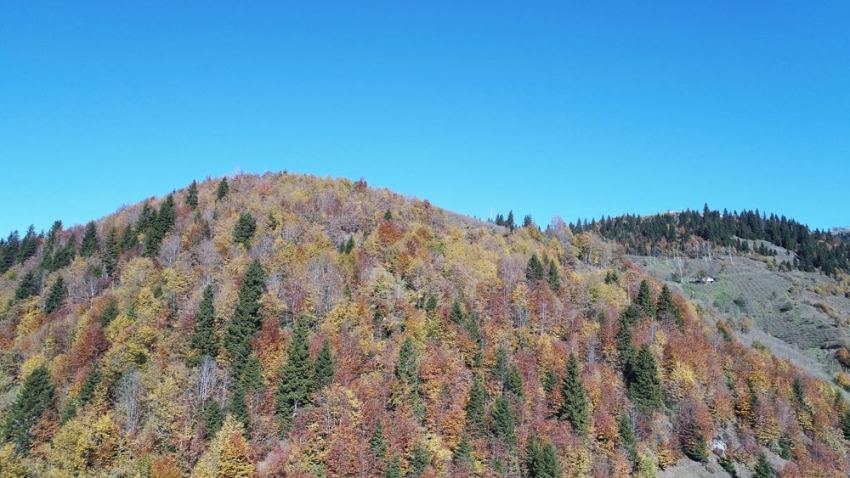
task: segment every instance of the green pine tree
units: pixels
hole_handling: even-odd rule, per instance
[[[649,288],[648,282],[644,279],[640,284],[638,294],[635,302],[646,316],[651,317],[655,315],[656,308]]]
[[[78,407],[82,407],[89,403],[93,397],[97,387],[101,382],[103,378],[96,361],[87,375],[83,385],[76,397],[68,402],[60,418],[60,425],[75,417]]]
[[[109,232],[105,241],[102,256],[102,260],[105,272],[108,276],[113,277],[118,264],[120,249],[117,237],[117,229],[113,226]]]
[[[229,192],[229,187],[226,176],[219,182],[217,189],[217,197],[216,195],[218,201],[222,200]]]
[[[218,337],[216,333],[216,321],[213,300],[213,290],[210,284],[204,290],[197,314],[193,332],[190,337],[190,344],[201,356],[208,355],[215,358],[219,354],[220,345]]]
[[[262,376],[262,371],[260,361],[256,355],[251,355],[246,361],[240,377],[240,384],[247,390],[260,391],[264,386],[264,380]]]
[[[399,351],[399,357],[396,364],[395,371],[395,377],[400,381],[405,384],[413,386],[418,383],[418,371],[416,351],[413,341],[410,337],[406,337]]]
[[[526,478],[556,478],[560,477],[560,464],[555,451],[554,447],[550,442],[543,446],[533,432],[526,446],[526,453],[524,462],[525,474]]]
[[[119,250],[122,252],[127,252],[132,250],[136,248],[139,244],[138,239],[138,230],[134,230],[133,226],[131,224],[127,224],[120,239],[119,244]]]
[[[17,263],[23,264],[28,259],[36,254],[38,242],[38,236],[35,231],[34,226],[30,225],[25,236],[21,242],[17,255]],[[10,260],[14,256],[13,251],[10,255]]]
[[[15,300],[23,300],[39,294],[40,286],[38,279],[36,277],[34,270],[30,270],[25,274],[22,277],[16,289],[14,297]]]
[[[265,274],[259,260],[255,259],[249,266],[243,278],[238,294],[237,303],[232,317],[225,331],[223,339],[227,353],[234,363],[234,367],[240,372],[241,368],[251,352],[251,341],[261,326],[260,304],[259,300],[262,293],[265,279]]]
[[[310,394],[314,388],[314,370],[312,361],[309,354],[309,330],[306,316],[301,316],[296,322],[292,339],[287,350],[287,358],[282,371],[281,380],[276,397],[276,408],[278,417],[284,425],[290,424],[292,416],[302,407],[310,404]]]
[[[553,391],[558,382],[558,378],[553,368],[549,367],[545,372],[542,385],[543,385],[544,390],[547,394]]]
[[[378,417],[372,435],[369,441],[369,449],[375,456],[378,460],[382,460],[386,457],[387,443],[383,433],[383,425],[382,420]]]
[[[250,249],[251,245],[251,241],[257,229],[257,223],[255,218],[249,213],[242,213],[234,228],[233,235],[234,243],[241,244],[247,249]]]
[[[507,371],[508,365],[508,359],[506,350],[501,346],[497,349],[496,362],[492,371],[492,377],[500,383],[504,383]]]
[[[672,294],[667,284],[663,285],[656,309],[656,316],[659,320],[665,317],[665,316],[673,318],[676,324],[681,327],[684,325],[681,312],[674,302]]]
[[[558,418],[568,422],[572,425],[573,429],[579,436],[586,436],[589,419],[588,404],[586,391],[580,379],[580,372],[578,362],[574,354],[571,353],[561,387],[562,403],[557,414]]]
[[[389,462],[384,471],[383,476],[385,478],[402,478],[402,472],[401,467],[400,458],[397,454]]]
[[[522,378],[517,367],[515,366],[510,366],[506,374],[505,379],[504,387],[507,392],[517,397],[523,397],[523,391]]]
[[[618,417],[618,426],[620,437],[620,443],[633,466],[637,465],[637,439],[629,417],[624,413]]]
[[[63,305],[67,292],[67,288],[61,274],[53,283],[45,300],[44,313],[48,315],[59,309]]]
[[[456,466],[469,465],[473,464],[473,447],[468,436],[464,434],[457,446],[453,451],[452,461]]]
[[[188,188],[185,202],[188,206],[194,210],[198,207],[198,190],[196,181],[193,180],[191,184]]]
[[[318,387],[323,387],[332,383],[335,375],[335,366],[332,352],[330,346],[329,341],[325,339],[322,347],[316,358],[315,365],[315,371],[316,383]]]
[[[227,413],[233,416],[234,419],[243,424],[245,437],[249,438],[250,422],[248,412],[248,407],[246,398],[247,390],[241,383],[237,383],[234,387],[227,407]]]
[[[119,314],[118,306],[117,302],[115,298],[110,298],[106,306],[101,313],[99,319],[102,328],[106,328]]]
[[[384,219],[388,221],[390,221],[394,218],[390,209],[387,209],[384,214]]]
[[[504,395],[500,395],[495,399],[492,411],[491,422],[491,435],[495,438],[503,440],[509,446],[513,446],[516,438],[515,431],[515,417],[509,401]]]
[[[486,398],[483,380],[477,373],[473,380],[473,385],[470,391],[465,411],[466,413],[466,429],[468,434],[475,438],[479,438],[484,435],[485,427],[485,400]]]
[[[841,427],[843,435],[846,440],[850,440],[850,407],[843,412],[841,419]]]
[[[560,290],[560,280],[559,276],[558,267],[555,261],[550,261],[549,265],[548,274],[548,280],[550,288],[553,292],[558,293]]]
[[[86,227],[80,247],[79,253],[80,257],[90,257],[95,254],[98,250],[99,245],[98,244],[96,226],[94,222],[89,222]]]
[[[462,308],[461,304],[458,300],[454,300],[452,304],[451,310],[449,316],[450,320],[455,323],[462,324],[465,320],[465,315]]]
[[[224,420],[223,412],[218,402],[212,399],[208,399],[204,406],[203,413],[203,424],[206,431],[206,437],[211,440],[218,432],[221,428]]]
[[[773,478],[773,470],[768,461],[766,455],[762,452],[759,453],[757,464],[754,469],[753,478]]]
[[[529,282],[533,282],[541,280],[544,278],[544,268],[542,263],[539,259],[536,253],[533,253],[527,265],[526,273],[526,277]]]
[[[418,478],[422,476],[430,463],[430,457],[427,448],[420,442],[416,442],[410,451],[408,460],[409,470],[408,475],[412,478]]]
[[[647,345],[643,344],[640,348],[633,362],[631,369],[632,373],[629,382],[629,396],[634,404],[643,411],[658,411],[662,405],[662,386],[658,373],[656,361]]]
[[[42,365],[33,370],[24,380],[17,398],[6,416],[2,431],[4,440],[13,444],[17,452],[26,454],[30,443],[32,430],[44,413],[53,406],[54,387],[46,367]]]
[[[173,195],[169,195],[160,207],[159,211],[154,216],[149,226],[145,231],[146,235],[145,242],[145,255],[149,257],[155,256],[159,252],[159,248],[164,238],[173,227],[176,222],[176,213],[174,204]]]

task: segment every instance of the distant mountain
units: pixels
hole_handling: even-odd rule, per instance
[[[850,410],[836,387],[759,348],[747,347],[735,337],[739,324],[718,319],[630,262],[627,249],[667,248],[643,220],[633,220],[642,232],[616,237],[617,221],[569,227],[556,221],[543,232],[527,217],[519,227],[511,214],[496,224],[479,221],[357,181],[272,173],[204,181],[121,210],[97,221],[67,229],[59,221],[45,234],[10,235],[1,245],[4,270],[0,279],[0,464],[3,476],[327,476],[530,476],[655,476],[661,470],[696,461],[727,470],[768,466],[786,476],[846,476]]]
[[[831,232],[812,230],[807,226],[783,215],[761,213],[757,210],[729,211],[711,210],[706,204],[703,211],[670,212],[651,216],[625,215],[613,218],[609,217],[589,222],[580,220],[570,226],[574,233],[589,229],[625,246],[629,253],[644,255],[669,255],[682,254],[692,257],[699,255],[706,242],[739,252],[750,253],[748,241],[766,241],[794,253],[793,262],[788,264],[799,270],[808,271],[820,270],[827,274],[835,276],[840,272],[850,272],[850,243],[846,238]],[[756,251],[764,255],[773,255],[769,248]]]

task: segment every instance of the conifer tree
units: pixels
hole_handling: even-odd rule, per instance
[[[203,423],[206,430],[206,437],[209,439],[213,438],[221,428],[224,420],[223,412],[218,402],[212,399],[208,399],[204,406],[203,413]]]
[[[197,314],[193,332],[190,337],[190,343],[193,349],[197,349],[201,356],[208,355],[212,357],[217,357],[220,347],[219,339],[216,333],[216,324],[215,311],[213,301],[213,290],[210,284],[204,290]]]
[[[759,453],[757,464],[754,469],[753,478],[773,478],[773,470],[768,461],[766,456],[763,451]]]
[[[121,252],[127,252],[132,250],[138,246],[138,230],[134,230],[132,224],[127,224],[120,239],[119,244],[119,248]]]
[[[504,223],[505,226],[508,227],[511,232],[515,229],[515,224],[513,211],[511,210],[510,210],[506,219]]]
[[[454,300],[450,312],[449,317],[452,322],[460,324],[464,323],[465,317],[460,303],[458,300]]]
[[[416,442],[410,452],[408,460],[409,468],[408,475],[412,478],[419,478],[424,474],[425,470],[430,463],[430,457],[427,448],[420,442]]]
[[[393,218],[393,216],[391,211],[389,208],[385,211],[384,215],[384,219],[387,221],[391,221]]]
[[[541,445],[540,440],[533,432],[526,446],[526,454],[524,462],[527,478],[559,478],[561,470],[559,461],[553,445],[549,442],[545,445]]]
[[[503,440],[509,446],[513,446],[515,442],[515,417],[509,401],[504,395],[500,395],[495,399],[492,411],[491,424],[491,435],[495,438]]]
[[[413,386],[418,383],[417,358],[414,343],[410,337],[406,337],[399,351],[399,357],[396,364],[395,371],[395,377],[400,381],[405,384]]]
[[[113,226],[110,230],[105,241],[103,250],[102,259],[104,269],[107,275],[111,277],[113,276],[117,268],[120,251],[117,236],[117,229]]]
[[[278,417],[284,425],[288,425],[293,415],[302,407],[310,404],[310,394],[314,387],[314,367],[309,355],[309,330],[306,316],[301,316],[296,322],[292,339],[287,350],[287,358],[281,374],[281,380],[276,397],[276,408]]]
[[[46,268],[52,272],[68,266],[73,260],[76,254],[76,236],[72,234],[65,246],[57,250],[49,261]]]
[[[468,434],[473,437],[478,438],[484,436],[485,426],[485,390],[482,378],[477,373],[473,380],[473,385],[469,392],[469,396],[465,410],[466,414],[466,429]]]
[[[38,295],[40,287],[38,279],[36,278],[34,270],[30,270],[22,277],[16,289],[14,298],[17,300],[23,300],[33,296]]]
[[[259,300],[263,290],[265,275],[259,260],[255,259],[249,266],[243,278],[238,294],[237,303],[232,317],[225,331],[224,342],[227,353],[234,363],[234,367],[239,371],[251,352],[251,340],[261,327],[260,305]]]
[[[468,436],[464,434],[457,446],[453,451],[452,460],[453,464],[458,465],[472,464],[473,460],[473,448]]]
[[[234,387],[227,407],[227,413],[231,415],[234,419],[242,424],[244,428],[243,431],[246,436],[248,436],[250,423],[246,398],[247,390],[241,383],[237,383]]]
[[[100,373],[98,364],[96,361],[87,375],[82,387],[74,399],[69,400],[60,418],[60,424],[63,424],[76,416],[77,409],[84,406],[91,401],[97,386],[102,382],[102,374]]]
[[[850,407],[844,411],[840,422],[843,435],[846,440],[850,440]]]
[[[507,371],[508,365],[507,351],[501,346],[497,349],[496,362],[492,371],[493,378],[500,383],[504,383]]]
[[[20,249],[20,239],[17,231],[13,231],[0,249],[1,254],[0,255],[0,274],[7,272],[15,263],[17,261]]]
[[[383,476],[385,478],[402,478],[402,473],[400,459],[399,455],[395,455],[392,460],[390,460],[387,466],[384,471]]]
[[[633,466],[637,464],[637,439],[629,417],[624,413],[618,417],[618,429],[621,441],[621,445],[626,453],[627,458],[629,459]]]
[[[20,244],[20,247],[17,254],[17,263],[23,264],[28,259],[36,254],[38,238],[33,225],[30,225],[26,234]]]
[[[50,288],[47,298],[45,299],[44,312],[48,315],[57,310],[61,307],[67,294],[67,289],[63,277],[59,275]]]
[[[369,441],[369,450],[374,454],[377,459],[382,460],[385,458],[386,454],[387,443],[383,433],[383,425],[382,420],[378,417],[372,435]]]
[[[33,370],[25,379],[17,398],[8,413],[2,430],[4,440],[13,444],[19,453],[27,453],[30,442],[32,438],[31,434],[33,427],[37,424],[43,413],[53,406],[54,387],[49,374],[45,365],[41,365]]]
[[[506,374],[505,379],[504,387],[507,392],[510,393],[516,397],[523,397],[523,391],[522,378],[517,367],[515,366],[510,366]]]
[[[117,302],[115,298],[110,298],[106,306],[102,312],[99,318],[100,323],[102,328],[106,328],[119,314],[118,306]]]
[[[656,361],[647,345],[643,344],[640,348],[634,360],[631,368],[632,374],[629,383],[629,396],[633,403],[639,408],[644,411],[656,411],[660,409],[662,405],[662,386],[658,373]]]
[[[562,403],[557,414],[559,419],[569,422],[572,426],[574,431],[581,436],[586,436],[589,419],[588,403],[586,391],[580,379],[580,374],[578,362],[574,354],[571,353],[561,387]]]
[[[229,186],[226,177],[223,177],[219,183],[217,189],[217,200],[221,200],[228,194],[229,190]]]
[[[145,255],[151,257],[157,254],[162,241],[174,225],[176,221],[176,213],[173,199],[173,195],[169,195],[160,207],[160,209],[153,218],[149,227],[145,230],[146,234],[145,245]]]
[[[558,293],[561,287],[560,282],[559,274],[557,265],[554,261],[550,261],[549,265],[548,276],[548,281],[550,288],[553,292]]]
[[[558,377],[554,370],[550,367],[545,372],[542,385],[543,385],[544,391],[548,394],[554,389],[558,382]]]
[[[234,228],[233,237],[234,243],[241,244],[247,249],[250,249],[251,245],[251,240],[256,232],[257,226],[256,219],[249,213],[242,213]]]
[[[145,232],[148,228],[152,226],[154,220],[156,215],[156,211],[151,206],[149,202],[145,202],[143,205],[135,224],[135,228],[137,232]]]
[[[194,180],[188,188],[185,202],[188,206],[194,210],[198,207],[198,191],[197,184],[195,180]]]
[[[647,282],[644,278],[641,282],[635,303],[639,306],[644,314],[649,317],[654,317],[656,308]]]
[[[528,263],[526,271],[526,277],[529,282],[535,282],[544,278],[544,270],[543,265],[539,259],[536,253],[533,253]]]
[[[318,387],[323,387],[332,383],[335,375],[335,368],[334,361],[329,342],[326,338],[324,339],[322,348],[316,358],[315,365],[315,371],[316,383]]]
[[[246,361],[240,377],[240,384],[247,390],[251,390],[258,391],[262,389],[264,385],[264,380],[262,376],[262,369],[258,357],[255,355],[251,355]]]
[[[98,250],[97,232],[95,222],[89,222],[86,227],[80,247],[79,253],[80,257],[90,257],[95,254]]]
[[[672,294],[668,286],[665,284],[662,288],[661,294],[660,294],[656,310],[656,316],[659,320],[666,316],[672,317],[678,326],[682,327],[684,325],[681,312],[674,302]]]

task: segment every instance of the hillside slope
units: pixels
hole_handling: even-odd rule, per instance
[[[3,476],[600,476],[655,476],[659,470],[700,460],[749,475],[763,453],[782,476],[845,476],[848,470],[849,407],[831,384],[808,377],[789,362],[739,343],[728,324],[707,319],[683,296],[673,294],[630,262],[620,247],[587,232],[574,235],[564,224],[554,224],[544,233],[534,226],[511,230],[444,211],[428,203],[355,182],[281,173],[210,180],[122,210],[86,226],[64,229],[59,224],[35,242],[33,254],[17,252],[0,282],[0,392],[1,439],[0,466]],[[708,449],[726,447],[722,465]]]

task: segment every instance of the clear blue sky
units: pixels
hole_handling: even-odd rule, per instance
[[[701,207],[754,208],[781,213],[820,228],[850,224],[850,1],[831,2],[728,1],[500,3],[494,2],[2,2],[0,13],[0,235],[35,224],[40,231],[59,218],[68,226],[105,216],[124,204],[167,193],[209,175],[282,170],[359,179],[478,217],[513,209],[518,218],[529,212],[543,226],[557,213],[566,219]]]

